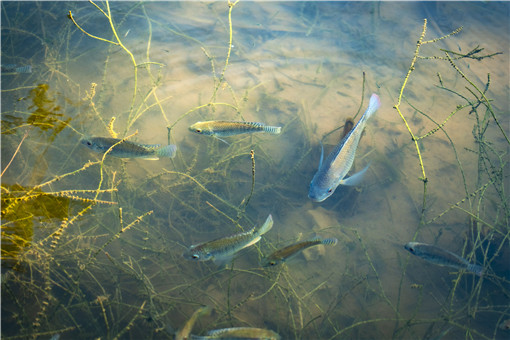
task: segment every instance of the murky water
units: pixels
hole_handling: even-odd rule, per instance
[[[239,326],[267,328],[279,333],[283,339],[396,338],[507,338],[509,333],[499,326],[510,317],[510,240],[508,195],[509,107],[509,7],[508,3],[298,2],[239,2],[229,8],[228,2],[117,2],[107,3],[2,2],[2,336],[6,338],[90,338],[169,339],[201,304],[213,307],[213,315],[201,317],[192,332],[201,335],[212,329]],[[312,203],[307,196],[310,181],[318,167],[323,139],[326,154],[338,143],[345,120],[352,116],[356,122],[365,110],[371,93],[379,94],[383,106],[369,122],[358,149],[352,174],[371,163],[362,187],[341,187],[323,203]],[[268,214],[273,214],[274,226],[257,245],[237,253],[232,266],[219,267],[212,262],[191,262],[181,256],[186,247],[262,225]],[[123,160],[93,152],[80,143],[81,136],[129,137],[131,141],[148,144],[176,144],[179,150],[175,159]],[[226,137],[224,141],[191,133],[187,127],[196,121],[213,119],[257,121],[283,127],[281,135],[257,134]],[[402,245],[412,240],[434,244],[486,267],[484,277],[435,265],[408,254]],[[316,235],[339,238],[336,247],[315,247],[279,267],[260,268],[260,258],[278,248]],[[395,108],[427,18],[427,31],[401,98],[400,113]],[[10,65],[32,66],[32,73],[15,72]],[[460,33],[432,42],[461,28]]]

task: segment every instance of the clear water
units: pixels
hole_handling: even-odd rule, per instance
[[[504,322],[510,318],[510,272],[508,179],[509,123],[509,4],[502,2],[240,2],[231,8],[232,42],[230,38],[228,2],[110,2],[110,13],[121,47],[111,29],[106,3],[71,2],[2,2],[2,64],[32,65],[32,73],[2,72],[2,338],[49,338],[57,334],[62,339],[90,338],[169,339],[200,305],[210,305],[215,310],[195,323],[194,335],[218,328],[244,326],[273,329],[284,339],[467,338],[507,338]],[[371,93],[378,93],[383,105],[369,123],[359,146],[353,172],[372,162],[361,188],[340,188],[324,203],[312,203],[307,197],[309,183],[318,167],[322,137],[327,154],[338,141],[346,118],[360,119]],[[257,245],[241,251],[228,268],[185,260],[181,254],[188,246],[235,233],[262,224],[269,213],[276,223]],[[82,135],[110,136],[108,125],[114,116],[113,131],[121,138],[137,133],[129,140],[150,144],[176,143],[178,157],[156,161],[105,158],[80,144]],[[226,138],[227,143],[187,131],[195,121],[212,119],[258,121],[283,127],[282,135],[254,134]],[[431,264],[408,254],[402,246],[412,240],[441,246],[485,267],[484,277]],[[278,248],[315,235],[339,238],[336,247],[314,248],[281,266],[265,270],[258,265],[262,257]],[[400,116],[395,108],[426,19],[428,23],[424,41],[442,37],[463,26],[461,33],[423,45],[403,92]],[[250,150],[254,150],[255,180],[252,196],[252,168]],[[493,55],[479,60],[463,57],[479,47],[474,57]],[[436,131],[414,144],[409,131],[417,137]],[[91,36],[79,30],[68,17],[69,10],[78,25]],[[449,53],[459,72],[445,59]]]

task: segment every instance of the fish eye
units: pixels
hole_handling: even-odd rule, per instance
[[[92,144],[92,142],[88,141],[85,143],[89,146],[93,145]]]
[[[272,266],[276,265],[276,262],[274,261],[272,261],[268,263]]]
[[[332,193],[333,189],[329,189],[328,192],[328,193]]]
[[[198,133],[201,133],[202,131],[202,129],[198,129],[198,127],[195,131]]]
[[[192,254],[192,258],[194,259],[198,259],[201,257],[197,254]]]
[[[414,252],[414,249],[411,247],[409,247],[409,251],[412,252]]]

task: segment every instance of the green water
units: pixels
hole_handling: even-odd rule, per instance
[[[32,65],[32,73],[1,73],[2,244],[2,337],[8,339],[49,338],[58,333],[61,339],[170,339],[200,305],[211,305],[213,313],[198,320],[192,333],[202,335],[211,329],[244,326],[272,329],[284,339],[431,339],[435,338],[504,339],[510,334],[499,326],[510,317],[510,211],[508,199],[509,103],[509,3],[301,2],[239,2],[232,6],[223,2],[110,2],[2,2],[2,64]],[[307,196],[309,184],[319,164],[322,138],[326,154],[338,143],[346,118],[360,119],[372,92],[380,95],[382,106],[368,124],[359,146],[353,172],[371,164],[361,187],[341,187],[323,203],[312,203]],[[241,251],[226,269],[209,262],[188,262],[181,254],[189,246],[260,226],[271,213],[275,224],[257,245]],[[79,143],[83,135],[124,138],[144,144],[177,144],[177,157],[156,161],[119,159],[95,153]],[[281,135],[257,134],[226,137],[227,143],[188,131],[193,122],[213,119],[253,121],[283,127]],[[431,264],[409,254],[402,246],[411,240],[434,244],[484,266],[487,275],[480,277]],[[336,247],[312,248],[286,264],[265,270],[259,264],[261,258],[278,248],[317,235],[339,239]],[[427,18],[427,29],[410,77],[406,78]],[[448,35],[462,26],[462,31],[437,41],[430,41]],[[399,112],[395,108],[403,87]]]

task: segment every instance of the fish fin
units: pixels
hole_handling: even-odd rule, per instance
[[[378,110],[381,105],[381,103],[380,99],[378,95],[374,93],[371,96],[368,107],[363,116],[363,119],[367,120]]]
[[[252,245],[256,244],[261,238],[260,234],[259,236],[256,237],[242,248],[243,249],[251,246]]]
[[[220,138],[215,135],[213,135],[214,137],[215,138],[227,144],[227,145],[231,145],[230,144],[221,138]]]
[[[256,233],[259,237],[266,233],[267,232],[271,229],[273,225],[273,221],[272,216],[273,215],[269,214],[266,220],[262,226]],[[258,243],[258,240],[257,241]]]
[[[145,160],[159,160],[159,157],[154,155],[150,155],[152,156],[142,157],[139,158],[143,158]],[[130,159],[130,157],[126,157],[125,159]]]
[[[280,134],[281,132],[281,127],[269,126],[263,126],[263,130],[271,134]]]
[[[161,157],[175,158],[177,148],[176,145],[172,145],[167,145],[160,148],[156,151],[156,154]]]
[[[360,184],[364,176],[370,165],[369,163],[364,169],[360,171],[345,179],[342,179],[340,182],[341,185],[350,186],[356,186]]]
[[[230,263],[232,262],[233,258],[232,254],[228,256],[220,256],[216,257],[216,255],[213,259],[214,264],[221,268],[225,267]]]
[[[338,242],[339,241],[335,238],[326,238],[321,241],[321,244],[326,245],[328,245],[335,246]]]
[[[324,147],[322,143],[322,141],[320,141],[321,149],[321,155],[319,165],[319,167],[317,168],[321,169],[323,161],[324,151]]]

